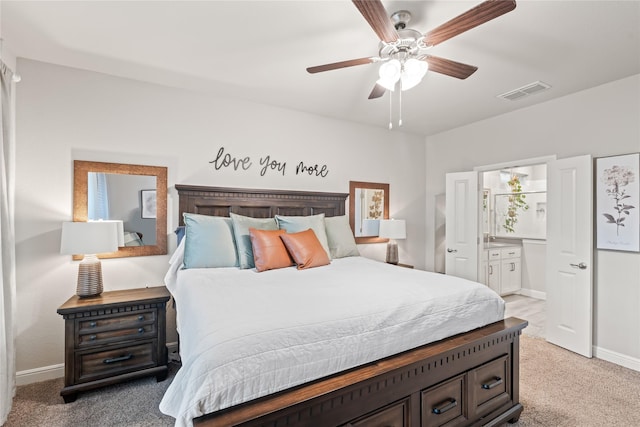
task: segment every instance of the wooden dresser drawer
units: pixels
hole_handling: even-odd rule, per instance
[[[428,427],[453,426],[462,425],[467,419],[465,416],[466,396],[465,375],[460,375],[428,389],[422,392],[421,400],[422,412],[422,427]]]
[[[408,416],[409,412],[409,399],[406,399],[393,404],[381,410],[365,416],[349,423],[345,427],[409,427],[410,424]]]
[[[105,344],[131,339],[136,339],[153,338],[157,333],[156,325],[157,315],[156,310],[148,310],[143,312],[139,311],[131,313],[118,314],[87,319],[77,319],[76,327],[77,335],[75,341],[76,346],[80,348],[82,347]]]
[[[156,352],[154,350],[157,343],[153,341],[148,342],[135,345],[94,352],[80,352],[76,355],[77,359],[76,364],[78,368],[76,382],[86,382],[147,368],[155,366],[159,363],[155,359]]]
[[[472,370],[468,372],[470,408],[470,417],[483,416],[511,401],[510,391],[509,364],[509,357],[505,355],[497,359]]]

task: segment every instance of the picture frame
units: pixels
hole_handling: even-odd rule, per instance
[[[157,210],[156,190],[141,190],[141,217],[144,219],[156,219]]]
[[[355,240],[357,244],[387,243],[389,239],[379,237],[379,219],[389,219],[389,208],[390,192],[388,183],[380,183],[353,181],[349,181],[349,223],[354,235]]]
[[[640,152],[606,157],[596,158],[595,163],[596,175],[595,179],[596,185],[596,245],[597,249],[633,252],[640,252]]]

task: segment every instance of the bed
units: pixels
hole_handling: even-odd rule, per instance
[[[185,268],[184,242],[173,256],[166,282],[176,301],[182,365],[160,404],[163,412],[176,418],[176,426],[363,426],[389,426],[494,425],[517,420],[523,408],[519,401],[519,335],[527,322],[515,318],[503,319],[504,302],[484,285],[452,277],[398,267],[357,256],[336,256],[325,265],[310,269],[282,268],[257,273],[256,269],[227,266]],[[340,220],[345,214],[346,194],[290,191],[250,190],[177,185],[181,222],[183,213],[216,217],[289,218]]]

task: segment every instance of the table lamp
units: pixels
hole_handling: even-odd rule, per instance
[[[101,263],[96,254],[112,252],[118,250],[118,222],[106,221],[96,221],[94,222],[63,222],[60,253],[74,255],[85,255],[79,265],[76,294],[80,297],[96,296],[102,293],[103,287]]]
[[[398,255],[398,248],[396,239],[406,239],[406,225],[405,220],[397,220],[393,219],[389,220],[380,220],[379,231],[379,237],[389,239],[387,246],[386,257],[386,263],[397,264],[399,263]]]

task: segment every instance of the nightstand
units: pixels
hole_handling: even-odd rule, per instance
[[[412,265],[400,263],[396,263],[398,264],[393,264],[400,267],[413,269],[415,267]]]
[[[92,389],[144,376],[155,375],[158,382],[167,378],[166,319],[166,304],[170,297],[168,290],[163,286],[156,287],[104,292],[97,297],[83,298],[73,296],[56,310],[65,320],[65,386],[60,393],[66,403],[74,401],[78,392]]]

